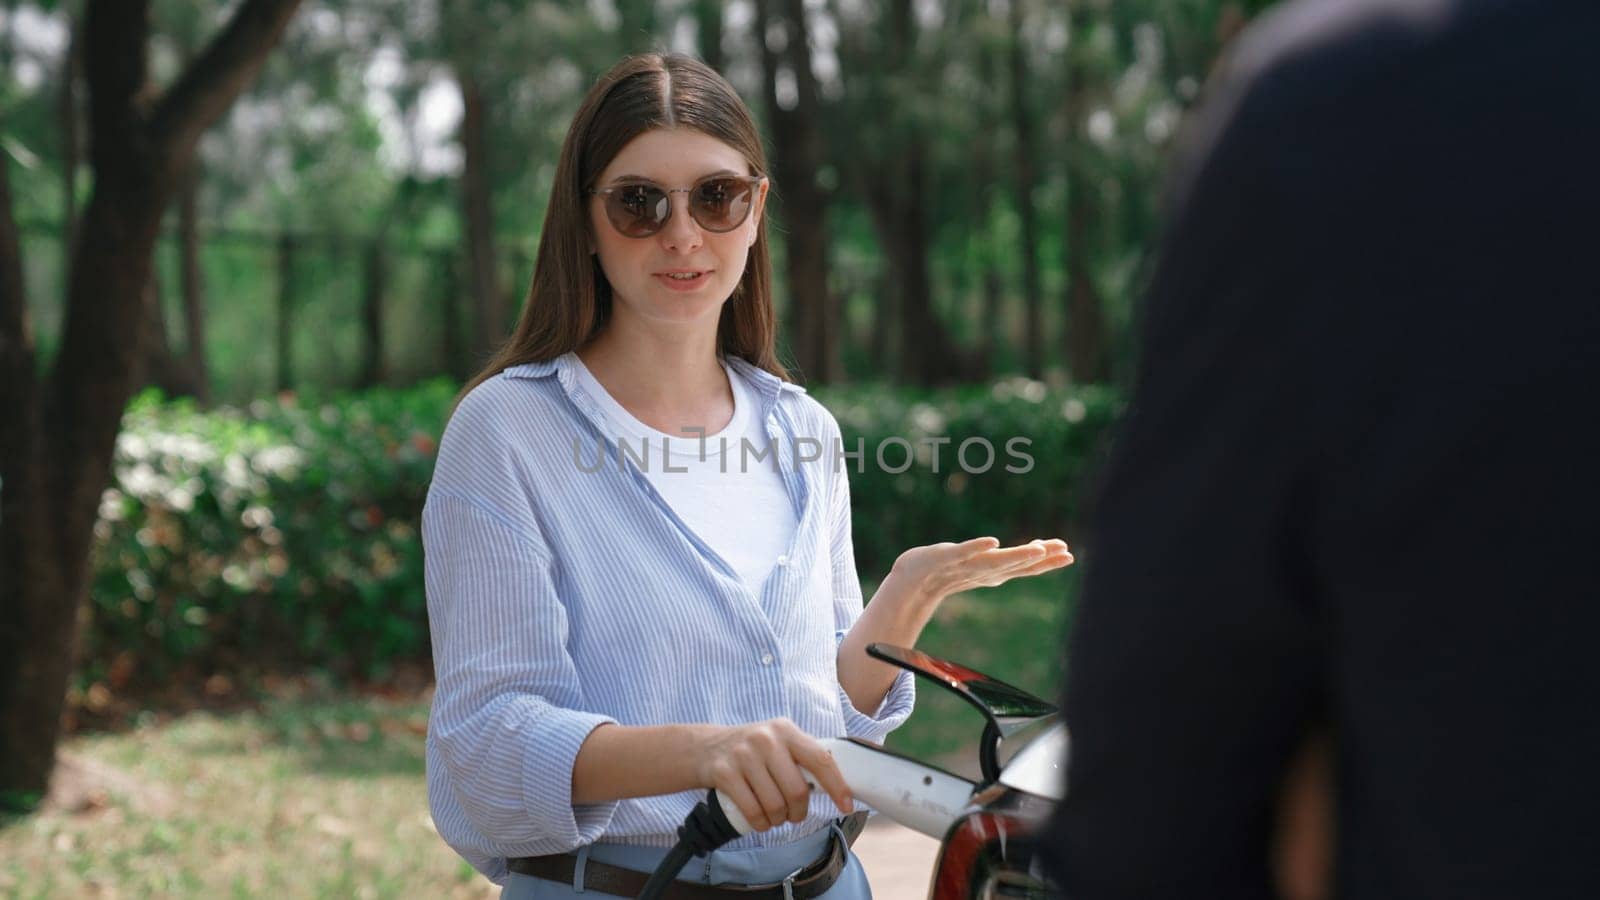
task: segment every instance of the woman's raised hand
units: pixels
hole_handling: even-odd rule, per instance
[[[810,789],[800,769],[808,770],[843,813],[853,812],[853,801],[847,785],[830,752],[785,717],[747,725],[720,727],[706,746],[699,768],[701,787],[715,788],[722,797],[730,799],[756,831],[765,831],[784,822],[801,822],[808,814]]]
[[[897,558],[888,577],[899,581],[905,589],[934,602],[956,593],[980,587],[998,586],[1012,579],[1045,573],[1070,565],[1075,560],[1065,541],[1059,539],[1037,540],[1010,547],[1002,547],[995,537],[981,537],[958,543],[945,542],[908,549]]]

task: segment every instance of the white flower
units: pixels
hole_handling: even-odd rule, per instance
[[[257,505],[252,505],[243,510],[240,517],[242,524],[249,528],[264,528],[272,525],[274,520],[271,510],[265,507]]]
[[[926,434],[935,435],[942,434],[946,424],[944,416],[934,407],[925,403],[917,403],[910,412],[910,416],[913,426],[918,430]]]
[[[224,482],[227,486],[236,490],[243,490],[249,488],[252,482],[251,474],[248,463],[244,457],[237,453],[231,453],[224,459],[222,475]]]
[[[148,447],[147,443],[142,436],[129,432],[123,432],[117,437],[116,449],[119,454],[132,459],[141,459],[147,451]]]
[[[98,514],[100,519],[110,522],[119,521],[123,518],[123,495],[115,488],[107,488],[102,495]]]
[[[1115,135],[1116,122],[1112,113],[1108,109],[1100,108],[1093,111],[1088,118],[1087,125],[1087,132],[1093,142],[1102,146],[1109,144]]]
[[[249,589],[252,583],[250,575],[244,567],[235,563],[224,568],[222,575],[224,582],[235,589],[243,591]]]
[[[1003,401],[1018,397],[1032,403],[1039,403],[1046,397],[1047,387],[1043,382],[1021,376],[1012,376],[998,380],[991,389],[991,396],[998,401]]]
[[[119,473],[119,479],[125,492],[142,500],[164,493],[171,485],[171,481],[157,473],[148,463],[142,461]]]
[[[153,441],[155,447],[161,452],[178,458],[192,466],[208,464],[216,458],[216,451],[207,441],[195,435],[189,434],[159,434]]]
[[[269,475],[277,475],[285,477],[293,477],[304,461],[304,454],[296,447],[287,444],[262,449],[254,455],[252,462],[256,471]]]
[[[153,598],[155,592],[150,578],[147,572],[138,568],[132,568],[127,571],[126,576],[136,598],[142,601],[147,602]]]
[[[166,494],[165,501],[172,508],[180,512],[188,512],[192,510],[194,501],[194,493],[187,484],[176,487]]]

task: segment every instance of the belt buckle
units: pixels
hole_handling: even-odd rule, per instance
[[[824,855],[797,868],[784,878],[781,883],[783,900],[794,900],[793,885],[796,878],[809,868],[831,858],[835,849],[835,842],[840,839],[838,834],[830,827],[830,833]],[[843,850],[847,855],[850,847],[846,843]]]
[[[796,869],[784,878],[781,884],[784,900],[794,900],[793,885],[795,878],[803,871],[811,865],[809,863]]]

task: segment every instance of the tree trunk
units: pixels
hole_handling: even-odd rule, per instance
[[[70,265],[77,228],[78,209],[76,189],[80,155],[78,83],[81,70],[82,36],[77,22],[72,21],[69,14],[69,42],[63,68],[57,108],[57,116],[61,137],[63,207],[62,212],[62,259],[64,268]],[[63,284],[70,280],[63,277]]]
[[[32,807],[44,794],[53,764],[66,685],[75,660],[75,619],[86,595],[93,528],[102,492],[109,483],[112,453],[141,353],[139,329],[161,215],[199,138],[255,75],[299,0],[245,0],[206,50],[153,105],[145,101],[149,0],[89,0],[84,31],[94,186],[74,248],[61,344],[49,376],[36,378],[8,184],[0,195],[0,361],[6,416],[0,423],[0,522],[0,746],[0,804],[12,809]]]
[[[697,30],[697,41],[701,58],[707,65],[718,72],[722,72],[726,62],[722,47],[722,38],[724,26],[723,0],[695,0],[694,7]]]
[[[1010,0],[1010,47],[1008,57],[1011,94],[1011,113],[1015,143],[1013,160],[1014,168],[1015,201],[1020,219],[1025,319],[1024,338],[1024,362],[1027,375],[1036,379],[1042,376],[1043,360],[1042,286],[1037,251],[1037,226],[1032,192],[1038,178],[1033,149],[1034,130],[1026,89],[1028,79],[1022,0]]]
[[[795,74],[798,101],[793,112],[792,171],[788,177],[790,252],[788,257],[791,297],[807,303],[801,317],[809,321],[806,332],[811,344],[806,354],[811,358],[813,376],[823,383],[837,382],[843,375],[840,339],[842,308],[839,296],[830,288],[828,198],[816,179],[825,162],[821,117],[820,91],[813,70],[804,0],[784,0],[786,27],[792,39],[786,47],[787,62]]]
[[[206,335],[197,205],[200,168],[197,160],[184,175],[178,203],[179,268],[184,315],[186,348],[184,363],[190,391],[202,405],[209,405],[211,401],[208,366],[205,353]]]
[[[375,239],[366,247],[363,269],[363,316],[364,352],[362,368],[359,382],[362,387],[376,387],[387,379],[383,338],[383,309],[386,269],[381,243]]]
[[[441,351],[444,370],[458,381],[464,381],[469,376],[461,325],[462,315],[460,297],[461,293],[456,254],[446,252],[436,255],[434,266],[436,290],[435,294],[439,299]]]
[[[1066,184],[1067,217],[1064,254],[1068,280],[1066,295],[1066,353],[1069,375],[1075,383],[1099,383],[1109,379],[1103,304],[1094,283],[1092,273],[1091,219],[1093,215],[1093,185],[1087,158],[1089,147],[1085,125],[1088,103],[1088,85],[1083,44],[1087,38],[1089,15],[1082,0],[1071,0],[1069,42],[1067,53],[1067,85],[1063,104],[1067,123]]]
[[[899,328],[898,373],[902,379],[921,385],[931,385],[960,376],[964,368],[933,306],[929,265],[924,142],[910,132],[911,124],[901,121],[899,146],[894,154],[861,164],[868,170],[861,184],[879,241],[884,249]],[[895,73],[910,71],[914,67],[913,51],[917,27],[910,0],[895,0],[888,10],[888,39],[883,61],[883,72]],[[885,115],[891,115],[908,98],[885,97]]]
[[[483,92],[473,75],[463,67],[457,66],[456,75],[464,106],[461,134],[464,157],[462,189],[463,217],[465,222],[475,325],[475,353],[481,357],[496,350],[504,338],[506,312],[497,277],[494,244],[492,203],[488,164],[487,114]]]
[[[934,306],[929,260],[926,197],[925,155],[921,145],[907,150],[895,205],[898,280],[901,286],[901,307],[905,354],[905,376],[913,383],[928,386],[959,378],[963,370],[954,354],[954,349]]]
[[[812,69],[802,0],[764,0],[756,5],[756,29],[760,42],[765,84],[764,97],[776,150],[773,162],[777,194],[781,194],[781,220],[784,224],[786,256],[784,278],[788,290],[790,345],[797,366],[809,382],[837,381],[842,373],[837,337],[839,312],[828,285],[827,200],[815,180],[823,159],[818,90]],[[796,94],[793,108],[785,108],[776,94],[779,71],[788,71],[794,79]],[[764,38],[774,25],[783,32],[783,50],[775,51]]]
[[[981,132],[976,138],[973,157],[974,217],[984,230],[976,278],[979,293],[978,334],[972,374],[987,379],[994,373],[998,344],[1002,336],[1001,318],[1004,314],[1003,284],[997,260],[1001,251],[992,232],[994,221],[994,199],[999,192],[994,187],[1000,116],[979,119]],[[980,59],[981,73],[984,83],[994,84],[999,67],[998,53],[984,50]]]
[[[926,387],[960,378],[966,367],[958,360],[948,334],[933,305],[928,253],[925,195],[924,155],[921,146],[913,143],[904,148],[895,167],[879,170],[874,181],[878,186],[869,193],[869,204],[878,236],[885,249],[900,331],[898,376],[908,382]]]
[[[1000,321],[1005,313],[1004,295],[1001,275],[994,260],[990,258],[984,261],[982,275],[982,324],[979,341],[979,357],[976,367],[977,373],[986,378],[991,377],[995,373]]]
[[[197,368],[194,360],[196,319],[199,315],[197,291],[198,265],[195,254],[193,182],[188,172],[179,179],[179,261],[186,330],[189,335],[189,346],[181,357],[174,350],[167,324],[162,279],[154,267],[144,296],[140,361],[135,374],[135,384],[157,387],[168,397],[193,396],[205,401],[199,382],[204,367]],[[203,323],[200,338],[203,342]]]
[[[50,601],[63,595],[62,571],[45,554],[53,548],[50,525],[45,454],[39,426],[38,381],[32,329],[24,291],[19,238],[13,218],[9,178],[10,158],[0,154],[0,407],[11,412],[0,432],[0,596],[0,812],[32,807],[42,794],[53,756],[52,746],[41,747],[29,729],[42,725],[53,731],[59,715],[61,692],[33,688],[66,680],[49,654],[29,653],[30,647],[60,645],[71,638],[71,620],[57,613]]]
[[[294,386],[293,354],[294,292],[294,267],[295,241],[291,233],[285,232],[279,236],[277,254],[277,280],[276,389],[280,392],[292,391]]]
[[[773,177],[768,199],[771,209],[770,214],[775,222],[784,222],[788,188],[782,146],[786,137],[780,130],[789,125],[785,112],[777,101],[777,85],[780,61],[769,40],[772,33],[774,0],[758,0],[753,5],[754,18],[752,32],[758,48],[762,72],[761,100],[767,129],[773,136],[774,149],[770,157]],[[799,332],[804,326],[799,317],[800,304],[789,296],[783,313],[781,335],[795,359],[794,363],[804,371],[806,366],[798,347],[809,347],[810,340]],[[790,267],[786,262],[778,276],[782,278]],[[789,251],[787,237],[783,247],[785,260]],[[791,290],[785,281],[785,291]]]
[[[190,395],[194,393],[184,362],[172,350],[166,323],[160,276],[153,268],[142,302],[144,311],[141,326],[141,358],[136,370],[134,384],[157,387],[168,397]]]
[[[897,309],[898,293],[891,284],[893,267],[888,265],[873,281],[871,294],[874,298],[869,349],[876,376],[891,377],[899,371],[898,350],[895,344],[896,327],[899,320]]]

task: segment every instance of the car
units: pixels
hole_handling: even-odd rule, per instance
[[[878,643],[868,646],[869,655],[912,672],[965,700],[982,715],[984,723],[978,749],[981,780],[975,784],[964,809],[944,828],[929,890],[929,900],[989,900],[993,898],[1054,898],[1062,896],[1045,874],[1038,851],[1038,836],[1065,792],[1065,770],[1069,745],[1067,728],[1055,706],[1021,689],[967,667],[914,649]],[[932,773],[953,777],[937,767],[911,759]],[[896,810],[879,806],[880,811],[895,819]],[[1011,751],[1002,762],[1002,750]]]

